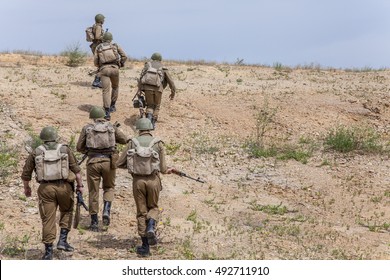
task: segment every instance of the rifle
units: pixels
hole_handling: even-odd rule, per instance
[[[77,162],[78,165],[81,165],[87,157],[88,155],[88,153],[85,153],[80,161]]]
[[[76,192],[77,196],[77,203],[75,215],[74,219],[73,228],[75,228],[75,230],[78,226],[80,218],[80,209],[82,205],[87,212],[89,210],[83,199],[82,195],[83,194],[79,191]]]
[[[141,119],[144,116],[145,112],[146,103],[145,100],[145,96],[143,92],[139,89],[138,89],[132,100],[133,102],[133,107],[135,108],[139,108],[140,114]],[[135,100],[136,96],[138,98]]]
[[[205,181],[199,178],[200,177],[196,178],[189,176],[183,172],[180,171],[176,169],[172,169],[172,173],[173,173],[180,176],[181,177],[185,177],[196,181],[201,183],[205,183]]]
[[[90,76],[96,75],[99,71],[99,69],[95,70],[90,70],[88,73],[89,77]]]

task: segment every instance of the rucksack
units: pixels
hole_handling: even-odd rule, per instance
[[[152,146],[162,140],[158,138],[154,138],[147,147],[141,146],[139,142],[136,138],[131,138],[132,142],[134,143],[135,147],[134,149],[129,149],[127,152],[127,163],[128,173],[136,175],[150,175],[156,171],[160,171],[160,160],[159,153],[153,149]]]
[[[98,55],[100,64],[107,64],[117,62],[119,62],[120,59],[119,54],[118,54],[116,49],[113,44],[109,43],[102,43],[98,46],[97,51]]]
[[[45,146],[41,145],[36,148],[35,167],[37,178],[37,182],[46,181],[59,180],[63,179],[64,180],[68,178],[69,172],[69,163],[68,154],[61,152],[62,145],[58,144],[55,150],[47,150]]]
[[[88,42],[92,42],[95,38],[93,31],[93,26],[89,27],[87,27],[86,31],[85,29],[86,35],[86,41]]]
[[[110,122],[104,122],[98,121],[93,124],[89,125],[86,129],[86,148],[94,150],[109,149],[113,149],[115,146],[115,130],[113,126]]]
[[[162,68],[159,68],[157,69],[153,67],[151,62],[147,62],[148,68],[145,73],[141,78],[141,84],[154,86],[159,87],[162,85],[163,77],[164,77],[163,74]]]

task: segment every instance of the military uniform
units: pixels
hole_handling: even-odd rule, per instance
[[[90,47],[93,55],[94,54],[95,54],[96,47],[101,43],[103,42],[102,40],[104,33],[103,26],[104,20],[104,16],[100,14],[99,14],[95,16],[95,23],[92,28],[92,31],[94,35],[94,39],[91,44]]]
[[[111,44],[114,50],[118,56],[118,60],[114,62],[110,63],[103,63],[99,58],[98,51],[95,52],[94,57],[94,62],[95,66],[99,67],[99,71],[98,76],[101,80],[102,84],[103,102],[103,106],[106,112],[106,119],[110,121],[110,113],[117,111],[115,105],[118,98],[119,92],[119,68],[124,66],[127,59],[126,53],[123,50],[119,45],[115,43],[111,43],[112,39],[112,33],[106,32],[103,37],[103,43],[97,46],[97,50],[107,44]],[[110,92],[110,85],[111,87],[111,95]]]
[[[89,149],[87,146],[87,128],[93,124],[87,124],[83,128],[79,137],[76,150],[84,154],[88,153],[87,168],[87,181],[89,193],[89,212],[91,216],[91,230],[96,231],[98,230],[98,219],[97,215],[99,211],[99,190],[101,179],[102,181],[104,207],[103,214],[103,223],[108,226],[110,222],[110,216],[111,204],[114,199],[115,182],[116,172],[116,160],[118,157],[118,153],[115,149],[97,150]],[[114,125],[115,133],[115,142],[121,144],[126,144],[128,141],[128,137],[118,128]],[[95,119],[95,122],[107,122],[103,117],[105,112],[101,109],[101,118]]]
[[[138,88],[145,93],[145,100],[147,105],[146,114],[147,118],[149,118],[154,126],[158,118],[161,104],[163,90],[164,90],[168,84],[171,90],[170,99],[173,100],[176,92],[176,88],[167,68],[164,67],[161,62],[162,59],[160,54],[154,53],[151,57],[151,66],[156,69],[161,69],[163,74],[162,83],[159,87],[146,84],[139,83]],[[146,73],[149,67],[149,63],[147,61],[140,75],[140,82],[142,78]]]
[[[159,172],[155,172],[150,175],[138,175],[132,174],[133,180],[133,198],[134,196],[137,212],[136,217],[137,219],[138,233],[141,238],[143,245],[136,250],[142,256],[149,256],[149,245],[155,245],[157,242],[154,231],[159,219],[159,196],[162,186]],[[159,154],[160,164],[159,168],[161,173],[165,174],[168,170],[165,158],[165,149],[162,141],[158,141],[151,147]],[[146,130],[141,129],[139,134],[136,138],[142,147],[146,147],[151,143],[154,138],[150,132],[152,125],[148,119],[144,118],[137,121],[144,120],[149,121],[150,127]],[[136,147],[132,139],[128,144],[126,149],[120,156],[117,163],[118,168],[127,168],[127,151]]]
[[[61,250],[73,251],[73,248],[66,242],[67,234],[71,230],[74,201],[74,191],[73,186],[75,178],[78,183],[78,188],[82,187],[80,168],[72,151],[66,145],[62,145],[60,152],[68,155],[69,169],[71,171],[67,179],[48,181],[40,180],[38,189],[39,211],[42,222],[42,241],[45,245],[47,251],[43,259],[52,259],[52,244],[56,237],[56,211],[59,207],[60,213],[59,225],[61,229],[61,233],[59,242],[56,247]],[[31,190],[29,186],[32,176],[32,172],[36,170],[36,151],[33,151],[26,160],[21,177],[25,186],[25,192],[27,196],[31,196]],[[58,144],[54,141],[46,141],[44,147],[48,150],[55,150]]]

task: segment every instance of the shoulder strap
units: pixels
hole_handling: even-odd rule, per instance
[[[141,146],[140,145],[139,141],[137,141],[139,140],[135,138],[137,137],[133,137],[131,140],[135,145],[137,147]]]
[[[156,137],[154,138],[153,138],[148,147],[150,148],[154,146],[153,145],[161,141],[161,139],[157,137]]]

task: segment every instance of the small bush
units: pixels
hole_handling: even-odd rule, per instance
[[[17,165],[17,152],[14,150],[8,147],[4,144],[0,144],[0,178],[4,179],[6,177],[12,173],[15,169]]]
[[[67,66],[73,67],[77,67],[85,64],[86,61],[87,53],[81,50],[80,43],[76,43],[76,44],[67,47],[67,48],[63,53],[62,51],[61,55],[67,57],[68,59],[66,63]]]

